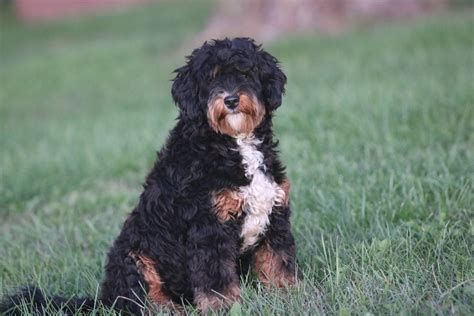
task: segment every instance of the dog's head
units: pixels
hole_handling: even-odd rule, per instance
[[[207,117],[209,124],[216,132],[232,136],[243,134],[250,134],[261,122],[265,116],[270,114],[281,105],[286,77],[279,67],[277,59],[263,50],[250,38],[235,38],[205,42],[201,48],[194,50],[188,58],[186,65],[176,70],[177,74],[173,82],[172,95],[181,112],[181,118],[186,119],[202,116]]]

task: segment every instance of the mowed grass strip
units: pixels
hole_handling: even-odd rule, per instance
[[[293,225],[298,245],[298,259],[306,279],[300,286],[286,291],[265,291],[252,277],[244,280],[242,304],[233,308],[233,314],[331,314],[407,312],[411,313],[474,314],[473,212],[474,198],[474,54],[472,14],[453,12],[404,23],[359,30],[333,38],[310,34],[287,37],[265,47],[280,59],[288,78],[287,95],[275,118],[275,130],[292,184]],[[203,26],[210,13],[208,2],[166,3],[103,17],[95,17],[34,27],[3,23],[1,29],[0,88],[1,160],[0,205],[0,259],[1,296],[22,284],[38,284],[47,294],[96,296],[106,252],[125,217],[137,201],[142,182],[177,115],[169,94],[171,71],[185,61],[181,43]],[[114,313],[97,305],[97,314]]]

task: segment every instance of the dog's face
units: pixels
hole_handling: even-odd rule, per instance
[[[216,132],[232,136],[243,134],[250,134],[261,122],[266,115],[270,115],[281,103],[286,77],[278,66],[278,61],[272,56],[255,44],[253,40],[246,38],[237,38],[232,40],[228,39],[206,42],[201,48],[194,50],[186,65],[176,70],[177,74],[172,87],[172,95],[175,102],[181,110],[181,119],[187,119],[199,116],[205,116],[210,125]]]

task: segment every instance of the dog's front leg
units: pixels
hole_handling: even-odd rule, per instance
[[[289,219],[289,214],[290,210],[288,205],[281,207],[276,207],[272,213],[269,226],[265,236],[261,243],[253,255],[253,267],[261,282],[266,286],[271,286],[282,287],[286,285],[294,285],[300,278],[296,265],[296,257],[295,242],[291,230]]]
[[[240,297],[240,288],[236,265],[237,240],[233,237],[228,227],[220,223],[214,218],[201,218],[199,223],[195,223],[190,229],[188,235],[187,247],[188,267],[189,276],[193,290],[194,296],[194,303],[199,310],[205,312],[212,309],[217,310],[229,306]]]

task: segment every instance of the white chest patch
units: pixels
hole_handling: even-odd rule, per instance
[[[265,166],[263,162],[263,154],[257,148],[261,141],[252,136],[240,137],[237,138],[238,149],[241,155],[246,177],[251,180],[249,185],[240,188],[239,194],[244,200],[243,211],[246,215],[240,236],[243,240],[241,251],[244,251],[256,243],[264,232],[269,223],[269,216],[274,206],[281,205],[285,198],[285,194],[278,184],[269,177],[264,174]]]

